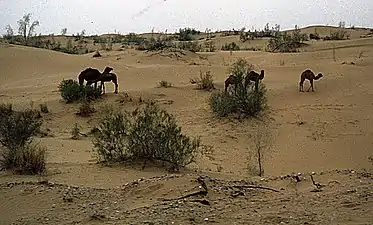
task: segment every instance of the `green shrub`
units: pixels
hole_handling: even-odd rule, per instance
[[[229,88],[227,92],[223,91],[217,91],[212,93],[209,99],[209,103],[213,113],[219,117],[225,117],[234,114],[243,115],[241,116],[248,117],[257,116],[266,109],[267,105],[266,89],[264,84],[260,81],[258,91],[255,90],[255,86],[254,82],[245,83],[244,79],[244,75],[252,69],[252,65],[245,60],[240,58],[230,67],[230,73],[236,76],[236,84]]]
[[[66,80],[62,80],[58,87],[59,90],[62,98],[68,103],[70,103],[79,100],[83,97],[84,89],[84,87],[79,85],[79,84],[77,81],[70,79]]]
[[[96,89],[91,86],[81,86],[77,81],[70,79],[67,80],[62,80],[58,87],[60,93],[62,98],[67,102],[65,103],[71,103],[77,101],[83,101],[88,100],[86,101],[94,100],[102,96],[102,90],[98,84]]]
[[[172,169],[176,170],[189,164],[193,161],[200,144],[198,137],[193,139],[181,133],[181,129],[176,123],[175,119],[169,114],[165,110],[161,110],[158,106],[151,102],[147,102],[144,109],[137,109],[132,113],[125,113],[117,112],[113,114],[107,114],[102,118],[94,139],[93,144],[100,161],[109,162],[121,162],[139,160],[144,162],[151,161],[155,162],[160,161],[169,164]]]
[[[221,50],[226,51],[239,51],[240,49],[240,47],[234,42],[230,42],[232,43],[227,43],[222,46],[221,49]]]
[[[1,147],[0,154],[0,167],[4,169],[14,169],[20,173],[33,174],[43,172],[45,168],[45,156],[44,158],[45,151],[43,151],[35,145],[32,145],[32,137],[39,133],[42,122],[41,119],[40,112],[35,110],[14,111],[11,104],[0,104],[0,141]]]
[[[301,33],[297,26],[296,25],[294,32],[290,33],[290,34],[286,32],[282,33],[278,33],[273,37],[271,37],[268,43],[267,47],[267,51],[274,52],[296,52],[297,48],[301,47],[305,40],[306,42],[307,40],[308,36],[304,33]]]

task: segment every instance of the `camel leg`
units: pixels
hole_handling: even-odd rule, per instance
[[[303,92],[303,83],[301,81],[299,84],[299,91],[302,92]]]
[[[310,80],[310,85],[308,89],[307,90],[308,93],[311,88],[313,89],[313,82],[314,81]]]
[[[106,92],[105,87],[105,82],[103,82],[102,81],[101,86],[103,90],[103,94],[107,93]]]
[[[314,92],[313,84],[313,80],[309,83],[311,83],[312,92]]]
[[[259,85],[259,81],[255,81],[255,91],[258,92]]]
[[[118,92],[118,85],[115,81],[114,85],[115,83],[115,89],[114,93],[117,94]]]

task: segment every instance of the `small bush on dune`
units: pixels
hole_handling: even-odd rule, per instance
[[[193,139],[181,133],[181,129],[176,123],[175,119],[169,114],[165,110],[161,110],[158,106],[151,102],[147,102],[145,108],[141,109],[136,109],[132,114],[119,112],[112,114],[108,114],[103,117],[96,133],[93,143],[100,161],[112,162],[139,161],[159,161],[168,163],[172,169],[176,170],[189,164],[193,161],[200,144],[198,137]]]
[[[14,111],[11,104],[0,104],[0,143],[2,147],[0,153],[0,167],[3,169],[14,169],[16,172],[24,174],[35,174],[43,172],[45,169],[45,150],[44,150],[36,145],[32,145],[32,137],[39,133],[42,122],[41,119],[40,112],[35,110]]]
[[[193,84],[197,84],[197,89],[201,90],[205,90],[209,91],[213,89],[215,89],[213,82],[213,76],[210,71],[208,71],[205,73],[204,74],[201,70],[200,73],[200,78],[190,79],[190,82]]]
[[[165,88],[172,87],[172,83],[169,82],[164,80],[161,80],[158,85],[158,87],[164,87]]]
[[[102,90],[99,85],[96,89],[91,86],[81,86],[77,81],[70,79],[66,80],[62,80],[58,87],[60,93],[62,98],[67,102],[65,103],[71,103],[77,101],[90,100],[94,100],[102,96]]]
[[[71,79],[67,79],[69,80],[62,80],[58,87],[59,90],[61,94],[61,97],[68,103],[70,103],[81,99],[83,95],[84,91],[84,87],[80,86],[78,82]]]
[[[230,115],[235,114],[241,115],[245,117],[257,116],[266,109],[267,105],[266,90],[265,85],[260,81],[258,91],[255,90],[255,86],[254,82],[248,83],[246,84],[244,80],[244,75],[254,67],[244,59],[240,58],[234,63],[230,69],[230,73],[236,76],[236,84],[230,87],[227,92],[223,91],[218,91],[212,93],[209,99],[209,103],[213,113],[219,117],[225,117]]]
[[[46,167],[45,156],[46,158],[46,148],[43,146],[38,145],[34,144],[29,144],[22,148],[22,149],[16,158],[16,165],[14,169],[14,171],[18,174],[23,174],[28,175],[39,174],[44,171],[45,171]]]
[[[80,106],[79,109],[79,110],[76,114],[83,117],[89,117],[91,114],[96,112],[95,108],[91,105],[90,101],[84,100],[83,101]]]
[[[43,113],[49,113],[49,110],[47,105],[45,104],[40,104],[39,107],[40,107],[40,111]]]

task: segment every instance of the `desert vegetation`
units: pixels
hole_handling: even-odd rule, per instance
[[[153,102],[146,102],[144,108],[138,109],[131,113],[127,112],[120,112],[104,114],[99,123],[97,132],[93,141],[94,147],[100,162],[107,162],[111,163],[115,162],[142,161],[145,167],[147,162],[155,162],[159,161],[168,164],[170,170],[177,170],[193,162],[197,153],[200,143],[200,139],[189,137],[181,133],[181,129],[177,124],[173,116],[161,109]]]
[[[0,153],[0,169],[11,170],[19,174],[39,174],[45,172],[45,157],[46,149],[41,145],[37,144],[33,141],[33,137],[37,135],[40,131],[40,128],[42,124],[41,116],[39,111],[33,110],[17,111],[13,110],[12,104],[0,104],[0,142],[1,146]]]
[[[237,115],[245,117],[250,116],[248,117],[256,116],[263,112],[267,108],[267,103],[266,88],[264,84],[260,82],[258,85],[258,90],[255,89],[255,83],[245,82],[245,77],[248,71],[252,71],[253,66],[243,58],[239,58],[229,69],[229,73],[235,77],[234,83],[228,91],[223,90],[214,92],[211,95],[209,101],[210,106],[214,114],[220,117],[226,117],[232,115]]]

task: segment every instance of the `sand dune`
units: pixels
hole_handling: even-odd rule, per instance
[[[197,163],[190,166],[183,176],[194,176],[193,170],[213,176],[234,178],[251,177],[248,168],[248,158],[253,154],[249,137],[255,132],[252,119],[239,122],[225,120],[221,121],[213,118],[207,102],[210,93],[195,90],[189,79],[198,76],[200,71],[211,70],[217,88],[223,88],[223,82],[227,76],[227,67],[239,57],[243,57],[253,64],[256,70],[264,69],[266,74],[263,82],[267,85],[271,119],[267,128],[273,136],[273,145],[264,155],[264,164],[265,176],[278,176],[295,172],[317,172],[348,169],[361,170],[365,169],[372,170],[372,164],[369,158],[372,154],[373,142],[373,99],[373,80],[371,74],[373,67],[373,38],[355,39],[367,31],[358,29],[351,34],[352,40],[334,42],[312,41],[299,53],[285,54],[249,51],[208,53],[168,52],[146,53],[133,50],[102,52],[103,58],[92,58],[92,54],[82,55],[71,55],[47,50],[4,44],[0,44],[0,66],[2,70],[0,78],[0,102],[12,102],[17,107],[23,108],[45,102],[51,110],[44,125],[50,129],[51,136],[39,140],[48,147],[48,165],[50,169],[46,179],[52,182],[96,188],[115,188],[140,177],[148,178],[165,174],[164,170],[151,168],[143,170],[132,168],[102,168],[94,163],[91,139],[70,140],[70,130],[75,122],[82,127],[82,132],[88,132],[96,122],[93,118],[85,119],[75,116],[78,104],[67,105],[60,101],[61,97],[57,91],[57,86],[62,79],[76,79],[77,75],[86,67],[93,67],[101,70],[109,64],[118,76],[120,93],[127,92],[133,96],[156,99],[160,105],[174,115],[186,134],[201,135],[202,142],[213,147],[212,156],[198,158]],[[323,73],[325,77],[315,82],[315,92],[298,93],[299,74],[307,68]],[[133,208],[152,205],[155,200],[145,200],[153,195],[153,189],[165,185],[170,188],[174,185],[179,185],[178,180],[172,180],[144,190],[133,190],[133,196],[142,196],[137,199],[133,198],[127,204],[137,204]],[[98,108],[106,103],[114,103],[119,96],[112,93],[115,86],[111,83],[106,83],[106,96],[94,105]],[[37,211],[44,211],[49,207],[43,207],[6,218],[8,222],[19,220],[23,215],[37,221]],[[46,204],[62,204],[61,199],[54,201],[60,195],[49,190],[47,195],[33,199]],[[354,178],[335,174],[324,176],[325,181],[335,175],[340,183],[359,182]],[[0,176],[1,183],[34,178],[18,177],[5,173]],[[14,191],[0,190],[1,195],[19,202]],[[170,81],[174,87],[164,89],[155,87],[160,80]],[[7,205],[0,205],[0,217],[4,216],[1,209],[6,209],[5,214],[10,215],[16,210]],[[367,189],[372,188],[371,176],[364,180]],[[360,210],[372,205],[371,201],[356,207]],[[325,195],[337,194],[339,188],[334,188]],[[222,43],[239,37],[219,38]],[[56,213],[55,222],[62,218],[64,214]],[[318,224],[332,220],[318,218]],[[318,32],[327,34],[327,31],[319,27]],[[311,192],[302,190],[302,195],[307,196]],[[27,209],[26,202],[18,207]],[[275,204],[274,210],[280,209],[280,205]],[[121,107],[129,109],[132,105],[124,105]],[[365,192],[367,198],[371,198],[371,193]],[[339,218],[348,218],[342,212]],[[305,28],[313,33],[314,27]],[[334,47],[336,60],[332,59]],[[277,203],[286,200],[277,198]],[[361,221],[372,221],[370,217]],[[218,219],[218,223],[223,223],[224,219]],[[279,223],[273,219],[268,223]],[[320,207],[313,212],[320,213]],[[265,196],[267,203],[271,197]],[[334,223],[342,224],[347,220]],[[226,214],[226,218],[235,216]],[[20,186],[22,190],[29,187]],[[307,220],[298,219],[302,223]],[[291,197],[292,192],[286,192]],[[100,196],[105,194],[98,191]],[[308,88],[307,81],[304,88]]]

